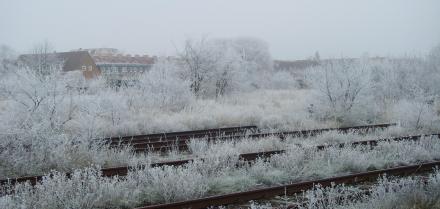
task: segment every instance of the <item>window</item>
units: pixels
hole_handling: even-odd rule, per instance
[[[93,67],[90,65],[89,67],[88,65],[88,70],[91,71],[92,71]]]
[[[87,70],[87,66],[82,66],[82,71],[86,71]]]

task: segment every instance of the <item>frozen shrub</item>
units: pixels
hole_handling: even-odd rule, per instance
[[[437,81],[440,76],[440,71],[436,70],[435,60],[439,59],[434,50],[426,59],[414,57],[392,58],[377,58],[343,59],[332,61],[322,60],[319,65],[307,70],[306,79],[314,95],[309,100],[310,105],[306,108],[311,117],[320,120],[332,120],[345,125],[364,123],[373,123],[379,121],[406,121],[411,120],[416,121],[425,115],[431,115],[432,121],[436,121],[439,116],[432,111],[432,105],[438,99],[440,86]],[[412,112],[408,115],[401,114],[402,118],[398,118],[396,112],[402,112],[402,108],[408,108],[404,111]],[[428,124],[420,121],[411,125],[416,129]]]
[[[291,73],[283,71],[277,71],[279,72],[275,72],[272,76],[271,83],[271,88],[276,89],[299,89],[300,87],[300,83],[298,80],[298,78],[295,78]]]
[[[236,39],[202,39],[197,41],[189,40],[186,41],[183,49],[179,54],[179,58],[177,61],[181,66],[184,79],[190,82],[189,87],[192,93],[199,98],[203,97],[206,98],[219,97],[237,91],[246,91],[269,86],[267,81],[272,72],[272,60],[266,43],[257,39],[249,38],[238,38]]]
[[[41,129],[41,127],[49,128],[55,130],[61,130],[66,123],[71,120],[75,104],[72,99],[72,92],[69,92],[66,88],[64,77],[60,73],[54,72],[44,76],[40,75],[29,69],[18,69],[13,73],[11,73],[8,77],[1,82],[0,88],[4,93],[8,102],[8,111],[4,111],[2,117],[8,119],[4,126],[11,125],[13,126],[8,128],[14,129],[18,126],[22,128],[29,129],[33,127],[37,129]]]
[[[308,82],[312,89],[316,90],[314,96],[315,100],[313,101],[309,110],[317,119],[326,120],[333,120],[342,123],[346,123],[350,124],[374,120],[374,118],[369,117],[368,109],[371,97],[368,93],[372,86],[371,81],[371,69],[367,62],[354,60],[342,59],[337,61],[330,61],[315,67],[308,72],[307,78]]]
[[[259,204],[252,201],[249,203],[251,203],[250,205],[250,209],[271,209],[273,208],[269,203],[265,204]]]
[[[101,142],[87,140],[80,138],[71,138],[65,135],[33,133],[27,135],[11,136],[0,141],[0,146],[7,148],[0,152],[0,175],[2,178],[45,174],[54,169],[60,171],[68,172],[78,168],[88,167],[95,164],[107,167],[113,167],[128,164],[135,160],[134,155],[130,148],[126,147],[118,149],[114,148],[112,149],[107,145],[104,146]],[[144,161],[149,162],[146,156]]]
[[[412,130],[436,131],[440,125],[440,118],[438,112],[436,112],[432,104],[429,104],[425,102],[411,101],[406,100],[402,100],[395,104],[392,110],[393,120],[400,122],[402,126],[406,127]]]
[[[34,188],[26,184],[17,185],[14,193],[0,197],[0,207],[5,208],[15,208],[23,205],[27,208],[58,208],[61,204],[75,208],[115,208],[134,207],[144,204],[154,204],[184,200],[231,192],[247,190],[265,185],[269,186],[329,177],[374,169],[381,169],[399,165],[433,160],[439,158],[440,145],[436,143],[439,139],[425,139],[419,142],[394,142],[382,143],[373,149],[367,147],[349,148],[351,147],[341,148],[334,147],[321,151],[292,147],[287,153],[274,156],[267,160],[259,159],[253,164],[245,164],[239,161],[237,156],[219,156],[196,161],[179,167],[164,166],[166,167],[147,168],[132,170],[125,178],[105,178],[100,175],[99,168],[90,168],[75,171],[72,178],[68,178],[63,174],[55,172],[52,176],[48,176]],[[237,163],[243,166],[236,167]]]
[[[15,188],[15,194],[8,196],[9,200],[1,201],[0,206],[4,204],[2,208],[14,208],[18,207],[29,208],[46,208],[50,209],[63,208],[107,208],[126,207],[139,203],[134,199],[126,198],[132,196],[138,196],[139,191],[127,190],[122,187],[118,187],[117,183],[119,180],[115,178],[108,178],[102,177],[98,168],[89,168],[91,169],[78,170],[73,173],[69,179],[65,174],[54,172],[52,176],[44,178],[42,182],[38,184],[33,188],[28,184],[24,184],[20,185]],[[14,202],[18,204],[9,204]]]
[[[140,171],[127,177],[129,182],[132,178],[136,178],[136,180],[143,196],[147,197],[147,201],[152,203],[159,202],[168,202],[198,198],[204,196],[208,190],[208,186],[209,180],[207,175],[203,175],[197,167],[198,166],[191,163],[183,167],[177,167],[167,166],[160,168],[153,168]]]
[[[212,160],[211,164],[197,167],[196,172],[213,177],[208,185],[211,191],[226,191],[249,188],[258,183],[270,184],[303,178],[325,176],[318,168],[329,173],[336,173],[340,171],[359,171],[366,167],[371,169],[383,166],[392,158],[396,164],[405,162],[396,159],[416,160],[431,159],[435,146],[409,148],[397,146],[379,148],[391,153],[385,157],[381,154],[366,153],[362,150],[329,151],[324,154],[305,153],[298,150],[298,155],[288,154],[289,158],[278,157],[279,163],[256,162],[255,167],[231,171],[226,167],[235,167],[228,163],[237,161],[238,153],[289,148],[297,145],[312,146],[317,144],[342,142],[386,136],[439,130],[439,64],[438,48],[433,50],[427,58],[371,59],[330,61],[321,59],[321,65],[307,71],[307,89],[296,89],[295,78],[286,72],[274,72],[267,44],[257,39],[240,38],[236,39],[211,39],[199,42],[188,42],[178,58],[158,59],[156,65],[142,76],[136,85],[113,89],[105,86],[103,78],[88,82],[75,74],[55,72],[38,73],[29,69],[8,69],[0,78],[0,176],[16,176],[46,173],[51,170],[68,171],[93,165],[108,166],[147,163],[152,160],[177,159],[189,157],[175,150],[166,156],[146,155],[137,156],[127,147],[117,150],[90,139],[95,138],[231,126],[246,125],[256,125],[266,130],[294,130],[382,122],[400,122],[401,126],[387,133],[368,135],[362,138],[353,133],[342,136],[336,132],[306,140],[302,138],[290,139],[283,142],[274,136],[259,140],[246,139],[213,143],[198,141],[191,142],[192,157],[203,157]],[[159,200],[185,197],[169,194]],[[322,161],[309,164],[303,159],[312,158]],[[336,159],[344,163],[335,165]],[[339,160],[338,155],[349,159]],[[298,172],[289,173],[285,168]],[[377,160],[368,163],[369,158]],[[403,154],[396,153],[394,148]]]
[[[137,100],[145,103],[141,104],[137,104],[141,107],[146,104],[151,107],[158,107],[162,109],[176,111],[180,110],[186,106],[191,102],[193,96],[189,89],[189,82],[183,79],[181,70],[175,63],[165,59],[160,59],[153,67],[150,71],[143,74],[139,85],[140,85],[141,94],[136,94],[136,96],[142,96],[143,100]]]
[[[428,209],[440,208],[440,173],[436,170],[426,178],[417,177],[408,177],[400,179],[390,178],[385,176],[379,179],[379,181],[368,190],[368,194],[362,189],[351,186],[346,186],[342,185],[323,188],[319,185],[303,194],[299,199],[307,199],[299,208],[302,209],[309,208],[318,209],[325,209],[329,208],[336,209],[350,209],[363,208],[367,209],[388,208],[393,208],[412,209],[416,208],[423,209]]]

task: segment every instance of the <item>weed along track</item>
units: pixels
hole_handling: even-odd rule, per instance
[[[279,2],[262,1],[209,3],[202,1],[166,1],[117,1],[110,3],[80,0],[63,3],[56,1],[26,1],[26,6],[18,0],[0,0],[7,12],[2,12],[4,36],[0,45],[0,209],[144,209],[148,208],[271,209],[367,209],[388,208],[411,209],[440,208],[440,44],[438,24],[440,1],[425,1],[414,6],[391,3],[378,5],[369,1],[358,4],[337,3],[333,1]],[[55,40],[37,40],[42,37],[51,37]],[[76,30],[59,30],[73,26]]]
[[[213,205],[223,205],[239,203],[243,201],[261,199],[266,200],[280,194],[292,194],[305,190],[318,183],[327,186],[331,184],[365,182],[385,173],[389,175],[405,175],[429,170],[439,164],[440,152],[439,134],[378,139],[348,143],[330,144],[318,146],[295,146],[289,147],[284,150],[218,156],[214,154],[201,158],[164,162],[135,167],[125,167],[101,169],[95,168],[78,169],[69,174],[54,172],[43,177],[35,177],[27,184],[11,185],[12,181],[4,185],[1,198],[20,198],[25,195],[42,195],[50,197],[53,192],[70,194],[85,191],[84,196],[96,194],[98,199],[102,196],[112,201],[111,206],[117,208],[133,208],[137,207],[158,208],[201,208]]]
[[[250,138],[260,138],[272,136],[275,136],[283,139],[288,136],[298,137],[303,136],[312,136],[326,132],[335,131],[346,133],[350,131],[357,131],[361,132],[371,130],[388,128],[397,124],[391,123],[386,124],[381,124],[358,126],[335,128],[331,128],[308,130],[265,133],[248,133],[245,131],[256,131],[259,129],[252,127],[247,127],[243,129],[235,128],[237,127],[225,129],[233,131],[215,132],[214,133],[210,130],[202,131],[197,131],[197,134],[186,134],[189,132],[181,132],[185,135],[175,135],[172,137],[156,139],[152,141],[147,139],[141,139],[130,142],[131,141],[124,141],[123,145],[129,145],[133,147],[136,152],[157,151],[163,152],[174,149],[182,151],[188,150],[188,146],[187,143],[192,139],[197,139],[211,141],[225,140],[236,139],[245,137]]]
[[[177,139],[181,139],[181,140],[193,138],[216,137],[223,136],[236,135],[240,134],[241,135],[247,132],[254,132],[259,130],[256,126],[240,126],[238,127],[231,127],[212,129],[199,130],[178,132],[162,133],[144,135],[140,135],[117,137],[105,138],[101,140],[103,140],[110,143],[112,145],[126,144],[149,143],[168,141],[173,141]]]
[[[280,195],[291,195],[296,193],[300,193],[306,190],[311,189],[316,185],[320,185],[326,187],[338,184],[355,184],[375,180],[382,175],[394,175],[399,176],[412,175],[418,173],[430,171],[436,167],[440,166],[440,161],[433,161],[435,162],[430,162],[392,168],[359,173],[316,180],[312,181],[308,181],[291,184],[247,191],[215,196],[166,204],[151,205],[137,208],[135,209],[173,209],[190,208],[194,209],[205,208],[212,206],[218,206],[244,202],[252,200],[265,199]]]
[[[439,137],[440,134],[430,134],[428,135],[402,136],[400,137],[381,139],[360,141],[354,142],[344,143],[329,145],[320,145],[303,149],[309,149],[322,150],[333,147],[340,148],[346,147],[369,146],[373,147],[378,145],[380,142],[384,142],[413,141],[418,141],[425,137]],[[101,175],[107,177],[118,176],[122,177],[127,175],[131,170],[136,170],[143,169],[147,167],[177,166],[185,165],[186,164],[198,160],[204,161],[204,158],[193,158],[195,159],[190,159],[171,161],[153,163],[146,166],[145,165],[141,166],[133,167],[127,166],[108,168],[101,169]],[[273,151],[268,151],[248,153],[243,153],[238,156],[239,161],[250,162],[254,161],[260,158],[268,158],[274,155],[283,154],[289,150],[271,150]],[[31,176],[27,177],[23,177],[7,179],[0,180],[0,185],[5,185],[9,184],[14,185],[18,183],[28,182],[34,185],[39,181],[43,180],[43,176]],[[236,166],[240,166],[239,162]],[[69,172],[66,176],[70,176]]]
[[[230,133],[229,139],[235,134],[234,138],[239,138],[244,136],[242,135],[235,135],[237,134],[252,130],[254,131],[259,129],[255,126],[245,126],[241,127],[231,127],[225,128],[190,131],[157,134],[134,136],[130,136],[119,138],[110,138],[104,139],[111,143],[120,143],[122,142],[127,144],[134,143],[133,146],[139,146],[143,147],[146,141],[152,140],[155,141],[150,143],[163,144],[167,144],[164,146],[147,146],[147,148],[135,148],[134,152],[160,151],[164,152],[173,149],[184,150],[188,150],[187,139],[177,140],[177,147],[176,145],[176,141],[170,142],[172,141],[157,142],[163,139],[163,137],[178,139],[179,136],[190,137],[198,136],[203,138],[210,134],[218,135],[226,132]],[[396,125],[392,123],[390,124],[378,124],[372,125],[337,128],[332,128],[308,130],[285,132],[272,133],[254,134],[248,135],[248,137],[256,138],[270,136],[274,135],[279,136],[294,135],[298,136],[305,135],[313,135],[329,131],[338,130],[336,131],[346,132],[350,130],[367,130],[381,128],[385,128]],[[14,184],[16,183],[29,181],[33,184],[42,179],[42,174],[37,176],[32,176],[6,179],[0,180],[1,186],[7,182]],[[127,174],[129,167],[124,166],[120,167],[103,169],[103,176],[114,176],[116,175],[123,176]],[[154,163],[150,166],[154,167],[164,165],[181,165],[191,161],[192,160],[182,160],[158,163]],[[242,156],[250,156],[248,158],[252,160],[251,155],[245,154]],[[285,152],[283,151],[272,151],[275,152]]]

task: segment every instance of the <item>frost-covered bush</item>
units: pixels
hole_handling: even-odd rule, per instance
[[[2,197],[0,204],[0,208],[45,208],[49,209],[64,208],[116,208],[127,207],[135,204],[139,204],[138,200],[129,197],[132,196],[138,196],[139,191],[133,190],[129,190],[122,185],[118,185],[119,180],[115,177],[109,178],[102,177],[98,168],[89,168],[82,170],[77,170],[69,177],[62,173],[54,172],[51,177],[44,178],[42,182],[33,187],[28,184],[17,185],[14,189],[14,193],[10,195]]]
[[[307,89],[297,89],[296,79],[287,72],[274,73],[267,44],[258,40],[245,38],[241,39],[212,39],[188,44],[178,58],[159,59],[153,68],[140,77],[137,84],[116,89],[107,87],[104,79],[86,80],[74,73],[49,72],[43,75],[29,69],[15,69],[4,72],[0,78],[0,176],[7,177],[46,173],[51,170],[68,171],[93,165],[105,167],[191,157],[222,158],[202,168],[222,174],[212,179],[208,192],[241,190],[262,182],[267,184],[284,182],[290,178],[283,169],[277,169],[263,161],[248,169],[224,170],[224,159],[236,160],[239,153],[289,148],[299,144],[306,147],[326,143],[334,143],[439,130],[440,107],[438,77],[438,49],[425,58],[377,59],[346,60],[331,62],[323,60],[321,65],[307,71]],[[343,135],[334,132],[311,138],[293,138],[283,141],[275,137],[257,140],[246,139],[209,143],[201,141],[192,141],[190,145],[192,155],[186,155],[175,150],[166,156],[149,155],[135,155],[129,148],[113,149],[91,139],[105,137],[245,125],[256,125],[268,131],[308,129],[377,122],[399,122],[401,126],[386,133],[375,133],[361,137],[354,133]],[[422,149],[414,152],[398,150],[415,159],[423,159],[432,155]],[[373,156],[360,154],[356,155],[338,152],[349,158],[369,158]],[[361,169],[354,162],[347,162],[346,166],[352,170]],[[172,199],[174,194],[157,198],[162,201]],[[314,156],[325,162],[328,156]],[[334,169],[346,169],[335,164]],[[248,176],[247,171],[252,171],[254,176]],[[301,156],[290,156],[301,160]],[[280,166],[290,167],[280,162]],[[268,175],[263,175],[262,171],[267,171]]]
[[[314,95],[309,100],[310,105],[307,109],[312,117],[318,120],[330,120],[349,125],[363,123],[373,123],[379,121],[400,121],[412,129],[419,129],[425,125],[436,127],[430,123],[438,120],[439,115],[435,113],[434,105],[439,96],[439,84],[440,72],[436,63],[440,56],[435,56],[435,49],[426,59],[414,57],[392,58],[372,58],[329,60],[321,61],[319,65],[307,70],[306,80]],[[399,114],[403,109],[411,114]],[[409,120],[416,121],[410,123]]]
[[[180,167],[173,167],[145,168],[132,171],[125,177],[120,179],[100,177],[99,168],[92,168],[75,171],[71,180],[60,172],[48,177],[34,188],[24,184],[17,185],[14,193],[0,197],[0,207],[5,208],[15,208],[22,205],[28,208],[55,208],[61,205],[70,206],[76,208],[86,207],[91,208],[116,208],[133,207],[145,204],[155,204],[196,198],[229,192],[243,191],[263,186],[269,186],[328,177],[376,169],[380,169],[431,160],[439,158],[440,145],[437,143],[438,139],[426,139],[418,142],[385,142],[372,149],[367,147],[343,148],[333,147],[321,151],[296,147],[291,147],[287,153],[273,156],[267,160],[261,159],[250,165],[241,163],[236,155],[230,156],[215,156],[202,161],[198,160]],[[243,165],[236,168],[236,164]]]
[[[4,94],[2,111],[0,113],[0,118],[4,119],[0,127],[0,177],[42,174],[54,169],[61,171],[69,171],[76,168],[89,166],[93,164],[99,164],[105,166],[119,165],[121,161],[126,162],[133,154],[126,149],[113,150],[99,142],[91,140],[92,134],[83,130],[75,133],[69,128],[76,123],[86,125],[93,130],[93,124],[83,124],[87,121],[81,116],[89,114],[90,109],[85,105],[83,98],[89,96],[84,92],[72,87],[69,82],[68,77],[57,71],[53,71],[40,74],[30,69],[20,68],[12,72],[2,79],[0,87]]]
[[[242,83],[242,87],[238,90],[243,90],[257,88],[257,89],[266,88],[270,87],[271,82],[268,78],[272,77],[274,72],[273,65],[273,60],[270,52],[269,51],[269,45],[264,41],[256,38],[246,37],[232,39],[233,47],[241,56],[244,64],[240,70],[245,72],[244,75],[239,82]]]
[[[249,38],[238,38],[236,39],[202,39],[198,41],[188,40],[186,41],[183,49],[179,54],[177,61],[180,65],[184,79],[190,82],[189,88],[196,97],[203,97],[207,98],[218,97],[234,92],[247,91],[268,86],[267,78],[272,74],[272,61],[267,44],[260,40]]]
[[[47,75],[41,75],[30,69],[26,69],[20,68],[8,74],[8,76],[1,81],[0,88],[5,96],[7,111],[1,111],[1,117],[6,119],[2,125],[4,130],[8,127],[10,131],[20,128],[29,130],[34,129],[35,131],[40,130],[51,129],[56,131],[61,130],[66,123],[72,119],[72,115],[76,105],[72,99],[73,92],[68,90],[63,76],[60,73],[54,72]]]
[[[199,168],[197,164],[190,164],[184,167],[178,167],[176,168],[167,166],[163,168],[154,168],[135,172],[127,177],[127,181],[137,182],[135,186],[139,188],[142,196],[149,202],[169,202],[183,200],[187,200],[204,196],[208,192],[209,186],[209,176],[203,174],[203,171]]]
[[[314,189],[307,191],[301,196],[302,202],[299,206],[300,209],[324,209],[328,208],[337,209],[350,209],[363,208],[367,209],[388,208],[415,209],[413,208],[424,209],[428,209],[440,208],[440,173],[436,169],[434,173],[425,178],[419,176],[402,178],[400,179],[385,177],[380,178],[378,182],[366,191],[356,187],[341,185],[323,188],[318,184]]]
[[[402,59],[388,60],[376,65],[373,91],[371,93],[374,97],[376,102],[382,109],[383,116],[389,120],[400,122],[404,126],[413,130],[419,129],[429,131],[435,131],[438,127],[440,118],[435,106],[439,96],[439,90],[440,86],[437,81],[440,75],[440,71],[432,70],[436,66],[429,63],[434,62],[432,57],[430,62],[419,58],[406,58]]]
[[[188,81],[183,79],[182,71],[176,63],[166,59],[160,59],[155,64],[151,70],[143,74],[139,84],[140,94],[135,94],[134,97],[141,97],[144,99],[136,99],[136,102],[142,102],[141,104],[137,104],[136,108],[140,109],[145,105],[152,107],[175,111],[180,110],[189,104],[193,99],[194,94],[191,94],[189,87],[190,85]]]
[[[108,166],[124,164],[131,161],[133,154],[125,150],[118,154],[119,158],[110,156],[117,150],[109,150],[106,146],[98,145],[89,147],[91,139],[109,136],[118,136],[157,132],[164,132],[184,130],[255,124],[264,127],[268,126],[298,129],[302,127],[312,127],[319,126],[310,121],[302,121],[298,114],[292,116],[290,112],[297,112],[301,107],[293,104],[299,101],[295,95],[303,93],[297,92],[257,92],[239,97],[226,97],[219,100],[195,100],[182,109],[176,109],[179,105],[160,106],[150,105],[147,101],[149,94],[139,97],[139,88],[120,89],[116,91],[98,84],[94,87],[82,91],[63,89],[61,84],[57,84],[60,92],[68,92],[67,95],[56,95],[54,104],[54,97],[46,97],[51,91],[45,88],[28,88],[31,92],[43,95],[45,99],[34,111],[23,108],[25,104],[33,104],[32,100],[21,94],[13,94],[16,98],[24,99],[24,105],[10,98],[0,101],[0,116],[4,119],[0,127],[0,145],[5,149],[0,150],[2,176],[16,176],[46,173],[52,169],[65,171],[93,164]],[[17,92],[21,89],[9,84],[8,89]],[[33,162],[27,170],[27,162]],[[4,77],[10,79],[12,84],[14,77]],[[75,147],[68,147],[73,143],[77,143]],[[262,100],[258,95],[268,98]],[[52,113],[55,117],[47,119]],[[81,151],[74,150],[80,146]],[[55,112],[48,111],[54,108]]]
[[[375,138],[384,138],[401,135],[414,134],[414,132],[408,132],[400,126],[386,129],[382,131],[378,130],[365,135],[360,135],[356,132],[350,133],[327,132],[317,136],[309,137],[290,137],[284,140],[277,137],[269,137],[258,139],[253,139],[247,138],[231,140],[214,141],[208,142],[203,139],[196,140],[191,140],[189,144],[191,154],[181,153],[175,150],[164,156],[157,156],[153,153],[150,153],[146,156],[136,156],[127,148],[110,149],[96,141],[90,141],[88,137],[94,134],[89,132],[99,131],[92,129],[100,126],[93,125],[93,120],[97,120],[92,117],[88,119],[81,116],[81,121],[91,121],[83,126],[78,127],[78,131],[83,130],[89,130],[74,138],[71,136],[47,132],[46,134],[28,135],[19,134],[17,135],[10,135],[2,141],[2,146],[8,148],[0,154],[3,166],[0,175],[7,177],[41,174],[46,173],[53,169],[61,171],[69,171],[73,169],[95,164],[105,167],[131,164],[139,162],[146,163],[166,160],[218,156],[237,156],[242,153],[266,151],[283,149],[293,145],[300,145],[308,147],[325,144],[331,144],[363,140],[367,140]],[[116,127],[126,120],[123,116],[114,126],[111,117],[106,120],[108,127]],[[30,166],[29,161],[35,162]],[[25,149],[22,147],[29,147],[32,149]]]
[[[439,113],[435,109],[433,105],[426,102],[411,101],[405,100],[401,100],[394,105],[391,110],[391,114],[393,119],[393,121],[400,122],[402,126],[409,128],[412,130],[437,131],[440,126],[440,120]]]
[[[348,59],[342,59],[337,61],[329,61],[313,68],[308,72],[307,78],[310,86],[316,91],[315,102],[311,104],[310,111],[314,117],[323,120],[332,120],[347,124],[359,123],[362,121],[374,121],[374,115],[370,115],[368,111],[371,107],[371,95],[368,94],[371,87],[371,69],[367,62]]]
[[[440,208],[440,174],[438,170],[434,170],[434,172],[425,177],[417,176],[400,178],[383,176],[373,185],[367,189],[363,189],[354,186],[338,185],[333,185],[329,187],[323,187],[317,184],[314,188],[296,196],[297,208],[302,209],[356,209],[360,208],[371,209],[376,209],[380,208],[387,209],[391,208],[408,209],[435,209]],[[260,209],[268,209],[273,208],[270,203],[262,204],[251,203],[251,208]],[[275,208],[290,208],[291,202],[289,202]]]
[[[135,159],[134,154],[128,147],[117,149],[112,148],[97,141],[92,141],[80,138],[71,138],[65,135],[51,134],[50,133],[44,134],[40,134],[34,135],[16,135],[2,138],[0,145],[3,148],[0,153],[0,174],[1,178],[22,176],[39,175],[47,173],[52,170],[68,172],[78,168],[87,167],[93,165],[100,165],[104,167],[112,167],[134,163]],[[149,158],[145,156],[144,162],[148,162]]]
[[[272,76],[270,82],[272,83],[270,84],[271,88],[276,89],[297,89],[301,88],[299,80],[299,78],[295,78],[291,73],[284,71],[277,71],[279,72],[274,72]]]

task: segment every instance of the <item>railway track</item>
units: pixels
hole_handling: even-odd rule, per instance
[[[411,165],[365,172],[316,180],[284,185],[252,190],[243,192],[239,192],[222,195],[211,196],[209,197],[184,201],[165,204],[151,205],[135,208],[138,209],[170,209],[193,208],[191,209],[207,208],[211,206],[216,206],[240,203],[252,200],[265,199],[271,198],[280,195],[291,195],[311,189],[316,185],[319,184],[323,187],[331,186],[337,184],[355,184],[369,181],[373,181],[383,175],[402,176],[413,175],[417,173],[432,171],[436,167],[440,166],[440,161],[432,161],[434,162],[429,162]]]
[[[240,126],[236,127],[232,127],[212,129],[199,130],[178,132],[162,133],[144,135],[140,135],[117,137],[113,137],[101,139],[96,140],[103,140],[112,145],[128,144],[143,143],[151,143],[165,141],[170,141],[178,139],[182,139],[199,138],[208,137],[227,136],[237,134],[244,134],[247,132],[253,132],[258,131],[257,126]]]
[[[300,193],[300,194],[277,196],[272,199],[258,199],[266,203],[270,203],[272,209],[295,209],[311,207],[308,201],[308,198],[304,196]],[[342,203],[346,200],[355,201],[360,199],[360,196],[369,196],[372,194],[371,190],[377,182],[373,181],[366,181],[364,182],[359,182],[354,185],[358,189],[358,192],[353,193],[347,196],[343,194],[337,194],[331,197],[339,203]],[[408,174],[401,177],[414,177],[419,179],[421,184],[429,185],[429,176],[434,169],[432,170],[424,170]],[[244,203],[247,209],[249,208],[249,204]],[[324,198],[320,200],[323,202],[328,201]],[[241,203],[238,208],[243,208]],[[232,208],[236,208],[233,203]],[[433,167],[437,169],[437,166]]]
[[[126,176],[130,170],[137,169],[142,169],[148,166],[133,167],[129,166],[122,166],[118,167],[107,168],[101,169],[102,175],[106,177],[119,176]],[[44,176],[40,175],[38,176],[31,176],[15,178],[6,179],[0,180],[0,185],[5,185],[9,184],[14,185],[20,183],[28,182],[33,185],[42,180]],[[274,151],[260,152],[240,154],[238,159],[245,161],[252,161],[258,158],[263,158],[270,157],[271,155],[283,153],[286,151],[284,150],[276,150]],[[169,161],[163,162],[154,163],[147,165],[150,167],[173,166],[180,166],[191,162],[196,159],[186,159],[184,160]],[[67,174],[69,178],[70,173]]]
[[[284,139],[288,136],[311,136],[326,132],[333,131],[337,131],[345,133],[352,130],[360,131],[364,131],[374,129],[387,128],[396,125],[394,122],[389,124],[379,124],[362,126],[358,126],[337,128],[316,129],[310,130],[291,131],[285,132],[259,133],[247,134],[237,134],[238,132],[227,134],[222,136],[215,136],[209,137],[206,135],[200,134],[201,137],[190,138],[175,138],[172,140],[168,140],[149,142],[139,140],[134,143],[125,143],[125,145],[129,145],[133,147],[134,151],[138,152],[157,151],[164,152],[169,150],[176,149],[180,151],[185,151],[189,149],[187,144],[191,139],[200,138],[204,138],[204,140],[211,141],[219,140],[234,139],[245,137],[252,138],[260,138],[264,137],[275,136]]]
[[[440,134],[428,134],[430,135],[425,135],[405,136],[386,139],[368,140],[355,142],[343,143],[331,145],[320,145],[315,147],[316,149],[321,150],[330,147],[360,146],[366,145],[375,146],[382,141],[403,141],[408,140],[417,141],[424,137],[440,137]],[[285,153],[288,150],[272,150],[274,151],[269,151],[249,153],[240,154],[239,159],[243,161],[253,161],[259,158],[267,158],[273,155]],[[103,176],[107,177],[116,176],[126,176],[130,170],[137,169],[141,169],[147,167],[145,166],[137,167],[123,166],[121,167],[105,168],[101,170]],[[0,185],[5,185],[9,184],[14,185],[18,183],[28,182],[33,185],[42,180],[44,176],[29,176],[27,177],[23,177],[6,179],[0,180]],[[178,166],[186,164],[191,162],[196,159],[188,159],[184,160],[171,161],[154,163],[146,166],[154,167],[167,166]],[[71,175],[68,172],[67,176]]]

